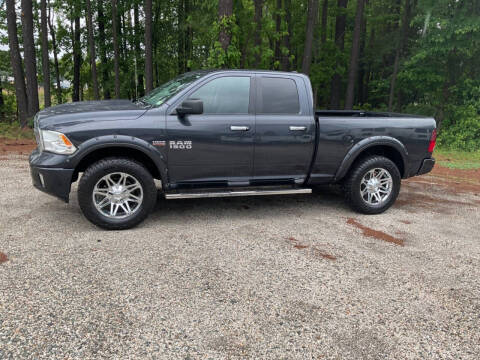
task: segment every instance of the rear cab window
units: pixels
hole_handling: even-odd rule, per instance
[[[258,77],[257,96],[258,101],[257,108],[257,114],[290,114],[292,115],[300,113],[300,107],[299,94],[296,81],[290,78],[260,76],[262,77]]]

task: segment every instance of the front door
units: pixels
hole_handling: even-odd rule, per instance
[[[283,77],[279,75],[262,75],[258,74],[255,81],[257,89],[256,94],[256,122],[254,160],[254,179],[258,182],[264,181],[271,182],[293,182],[300,183],[304,181],[308,173],[314,151],[315,141],[315,124],[311,107],[310,109],[304,82],[301,77]]]
[[[204,111],[201,115],[188,115],[182,118],[174,114],[167,116],[168,158],[169,177],[172,184],[194,183],[243,182],[250,180],[253,174],[253,139],[255,128],[255,119],[251,102],[251,77],[243,75],[223,75],[208,80],[192,91],[184,98],[199,99],[203,101]]]

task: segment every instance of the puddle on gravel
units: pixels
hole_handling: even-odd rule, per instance
[[[0,264],[4,263],[8,261],[8,259],[7,255],[2,252],[0,252]]]
[[[360,223],[356,220],[352,218],[347,218],[347,224],[352,225],[361,230],[364,236],[373,238],[381,240],[398,245],[404,246],[404,239],[397,238],[382,231],[376,230],[368,227]]]

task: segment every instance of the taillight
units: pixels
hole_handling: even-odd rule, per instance
[[[428,152],[431,153],[433,152],[436,144],[437,132],[435,128],[432,133],[428,149]]]

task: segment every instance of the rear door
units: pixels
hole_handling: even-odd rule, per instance
[[[208,79],[192,90],[183,100],[189,98],[202,100],[204,105],[204,113],[199,115],[187,115],[182,119],[175,114],[167,115],[168,153],[169,178],[171,183],[240,182],[247,182],[253,177],[253,151],[254,121],[253,98],[251,91],[252,76],[245,74],[222,74]]]
[[[256,101],[254,167],[254,180],[259,181],[275,182],[294,181],[298,183],[303,182],[307,175],[313,154],[315,141],[315,125],[312,108],[307,105],[310,103],[304,80],[300,77],[277,74],[257,74],[255,81],[256,87]]]

